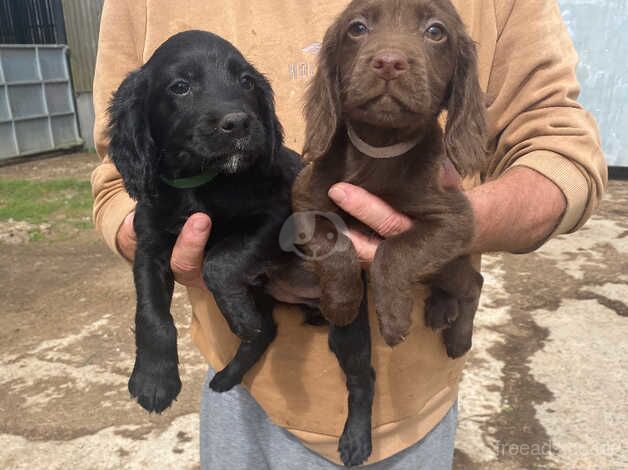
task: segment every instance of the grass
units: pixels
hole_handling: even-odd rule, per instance
[[[91,191],[89,182],[70,179],[43,181],[19,180],[12,180],[0,179],[0,221],[6,221],[10,219],[17,221],[24,221],[34,225],[46,223],[51,225],[52,230],[63,226],[78,229],[85,229],[92,226],[90,218],[92,202]],[[44,235],[39,229],[35,228],[29,233],[31,240],[35,241],[44,239]]]

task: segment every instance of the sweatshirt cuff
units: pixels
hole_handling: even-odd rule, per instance
[[[135,209],[136,202],[128,196],[127,192],[120,191],[111,198],[107,204],[106,214],[103,214],[102,222],[100,230],[104,240],[111,250],[119,256],[124,259],[119,250],[116,241],[117,234],[119,229],[127,215]]]
[[[516,160],[509,168],[510,169],[520,166],[531,168],[551,180],[561,189],[566,201],[566,208],[561,220],[548,238],[549,239],[561,234],[572,232],[578,228],[590,199],[590,190],[588,180],[573,162],[558,154],[550,151],[536,151],[525,155]]]

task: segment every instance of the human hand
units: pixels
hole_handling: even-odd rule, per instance
[[[338,183],[330,188],[329,196],[337,205],[370,228],[375,232],[372,236],[350,230],[349,235],[361,262],[368,264],[372,261],[378,246],[383,239],[397,235],[410,229],[413,223],[407,216],[398,212],[381,199],[361,188],[348,183]],[[461,178],[449,160],[447,160],[440,170],[439,179],[441,186],[448,189],[459,189],[461,184]]]
[[[179,235],[174,246],[170,264],[176,281],[185,286],[207,289],[202,279],[201,269],[204,256],[204,250],[211,231],[211,220],[205,213],[195,213],[188,218]],[[134,257],[137,242],[133,224],[134,211],[126,217],[117,234],[117,245],[120,252],[127,260],[132,261]]]

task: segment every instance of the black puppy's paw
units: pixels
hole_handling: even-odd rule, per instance
[[[225,392],[230,390],[237,385],[241,383],[242,379],[241,375],[232,371],[228,366],[226,368],[216,373],[212,380],[210,382],[209,387],[214,391],[220,393]]]
[[[178,365],[176,360],[153,359],[138,356],[131,376],[128,385],[128,389],[131,394],[145,410],[152,412],[161,413],[171,405],[178,395],[181,389],[181,383],[178,370]]]
[[[339,441],[338,451],[345,466],[351,467],[360,465],[366,461],[371,454],[372,450],[371,432],[370,425],[366,426],[347,426],[344,431]]]
[[[433,287],[430,295],[425,302],[425,319],[426,325],[434,330],[439,330],[451,326],[457,318],[459,314],[459,310],[458,299],[440,289]]]

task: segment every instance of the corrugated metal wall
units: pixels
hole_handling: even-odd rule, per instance
[[[98,40],[99,27],[103,4],[103,0],[62,0],[63,9],[68,45],[70,49],[72,71],[75,91],[79,93],[90,92],[92,87]]]
[[[628,167],[628,0],[560,0],[562,14],[579,54],[578,77],[582,87],[580,101],[597,119],[602,137],[602,146],[609,165]]]

